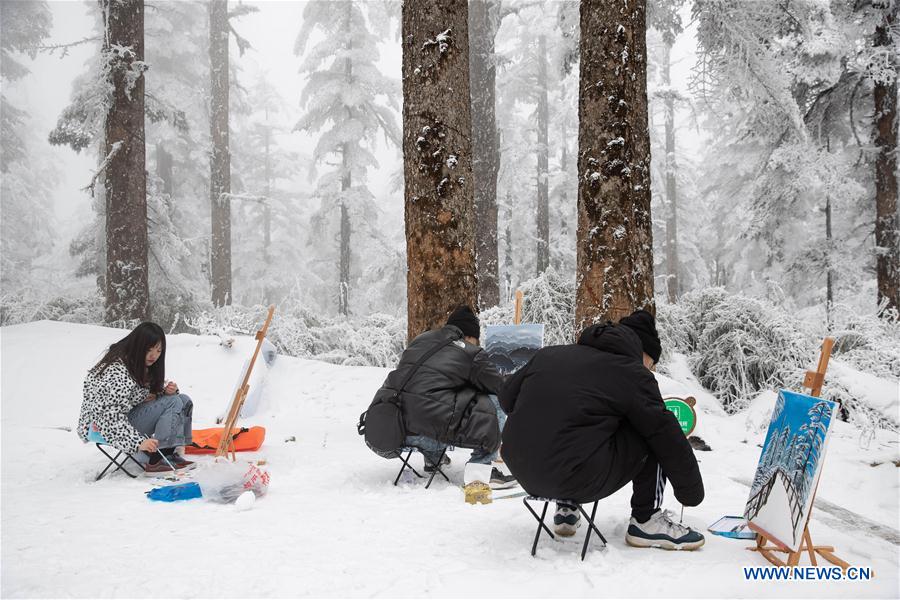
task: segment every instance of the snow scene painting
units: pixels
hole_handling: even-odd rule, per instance
[[[796,551],[800,545],[824,460],[828,437],[837,404],[824,399],[782,390],[778,395],[744,514],[754,529],[764,534],[776,543]]]
[[[544,328],[543,324],[523,324],[519,325],[491,325],[486,328],[484,348],[492,362],[496,365],[501,374],[508,375],[515,372],[527,363],[536,352],[543,346]]]

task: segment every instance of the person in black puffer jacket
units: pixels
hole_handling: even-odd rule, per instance
[[[375,401],[391,398],[418,360],[435,347],[441,347],[413,373],[402,392],[402,412],[407,434],[405,445],[417,447],[425,458],[426,471],[432,472],[448,445],[474,449],[466,469],[466,484],[476,480],[495,488],[515,486],[515,479],[490,465],[496,459],[505,415],[500,408],[497,396],[503,384],[503,377],[479,345],[480,325],[478,318],[468,306],[458,306],[449,317],[446,325],[440,329],[428,331],[417,336],[402,354],[397,368],[390,373],[375,397]]]
[[[673,414],[665,408],[658,386],[651,370],[662,353],[652,314],[640,310],[616,324],[609,323],[587,327],[576,344],[543,348],[506,382],[499,401],[509,417],[502,436],[504,461],[523,488],[532,495],[571,501],[582,505],[608,496],[633,481],[632,515],[625,541],[634,546],[694,549],[704,544],[703,535],[674,521],[660,509],[667,477],[672,483],[676,497],[684,506],[697,506],[704,498],[704,487],[693,451]],[[570,503],[559,503],[554,520],[558,534],[571,535],[580,523],[577,508]]]

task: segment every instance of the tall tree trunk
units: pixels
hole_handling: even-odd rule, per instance
[[[263,208],[263,254],[264,274],[265,280],[263,286],[263,304],[267,305],[271,303],[271,296],[269,284],[271,261],[271,231],[272,227],[271,204],[271,152],[270,147],[271,129],[268,122],[268,109],[266,109],[266,125],[264,143],[264,173],[265,183],[264,194],[265,198]]]
[[[264,232],[263,247],[264,263],[267,269],[270,265],[271,229],[271,155],[270,144],[271,130],[267,123],[265,131],[264,146],[264,174],[265,182],[264,193],[265,197],[264,212]]]
[[[471,103],[472,107],[472,142],[476,223],[476,246],[479,305],[483,308],[495,306],[500,303],[498,256],[498,210],[496,194],[500,158],[499,143],[495,112],[496,94],[495,36],[499,27],[499,2],[495,0],[471,0],[469,18]]]
[[[667,293],[669,303],[675,303],[680,293],[677,235],[677,201],[675,147],[674,100],[672,93],[667,89],[665,98],[665,141],[666,209],[666,249]],[[663,83],[667,88],[671,85],[670,70],[670,57],[672,45],[667,40],[664,44],[663,71]]]
[[[162,192],[171,198],[174,194],[174,179],[173,156],[165,148],[162,142],[157,142],[155,150],[156,154],[157,177],[162,181]]]
[[[605,319],[616,320],[641,307],[654,313],[652,243],[650,204],[650,149],[647,117],[645,0],[582,0],[580,7],[580,56],[577,264],[576,327],[580,328]]]
[[[512,277],[514,266],[514,260],[512,236],[513,204],[512,194],[507,190],[506,197],[506,205],[504,213],[506,225],[505,230],[505,254],[504,267],[506,287],[505,294],[505,300],[509,301],[513,294],[512,285]]]
[[[467,0],[406,0],[402,7],[403,74],[403,143],[405,186],[405,215],[408,273],[408,338],[442,325],[455,305],[465,302],[477,310],[477,284],[475,250],[475,224],[471,143],[471,124],[467,14]]]
[[[105,153],[110,158],[105,170],[106,226],[106,294],[105,305],[107,322],[149,319],[148,250],[144,124],[144,77],[129,78],[140,66],[133,64],[144,59],[144,0],[100,0],[105,22],[104,57],[109,61],[108,82],[112,89],[112,99],[105,123]],[[129,47],[130,51],[113,50]]]
[[[567,217],[567,213],[569,206],[568,201],[567,184],[562,184],[559,190],[559,212],[560,224],[559,231],[560,239],[567,240],[569,233],[569,223]],[[564,179],[568,179],[567,174],[569,158],[568,147],[568,131],[567,122],[563,120],[561,132],[561,148],[559,172]],[[558,256],[555,261],[551,259],[551,263],[557,271],[562,272],[563,263]]]
[[[345,200],[345,195],[350,189],[352,184],[350,167],[348,163],[348,147],[344,143],[342,151],[342,166],[340,216],[340,249],[339,272],[339,314],[346,316],[349,312],[350,261],[350,239],[351,231],[349,214]]]
[[[349,315],[350,268],[350,239],[351,231],[349,213],[347,207],[347,196],[352,186],[352,167],[350,163],[349,145],[344,143],[341,151],[342,165],[340,215],[340,248],[339,271],[339,298],[338,309],[340,314],[345,316]],[[352,14],[353,2],[345,2],[344,28],[348,35],[347,39],[352,40]],[[344,61],[344,69],[345,81],[349,87],[352,82],[353,75],[351,59],[349,57],[352,51],[352,41],[346,46],[348,56]],[[349,121],[354,116],[352,108],[347,107],[346,116]]]
[[[220,306],[231,304],[232,300],[230,185],[229,112],[229,28],[227,0],[211,0],[209,6],[209,50],[211,85],[210,125],[212,146],[210,188],[211,214],[211,245],[210,262],[213,305]]]
[[[538,94],[537,117],[537,228],[536,271],[538,276],[549,267],[549,229],[548,158],[548,122],[549,118],[548,99],[547,55],[546,38],[543,34],[538,37],[538,53],[537,60],[538,64],[537,79]]]
[[[875,237],[877,258],[876,263],[878,303],[886,302],[887,309],[900,310],[900,224],[897,213],[898,184],[897,179],[897,127],[896,118],[898,85],[896,76],[890,83],[875,82],[873,93],[875,113],[875,144],[878,151],[875,164],[876,210]],[[882,21],[876,30],[874,43],[876,47],[893,47],[890,30],[897,18],[899,2],[895,1],[890,3],[884,2]],[[895,47],[892,52],[893,64],[897,66],[897,52]]]

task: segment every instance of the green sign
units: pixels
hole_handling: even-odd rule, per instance
[[[685,435],[689,435],[695,427],[696,423],[696,414],[692,405],[680,398],[668,398],[664,400],[666,408],[673,413],[678,421],[681,428]]]

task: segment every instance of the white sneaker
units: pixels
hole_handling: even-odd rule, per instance
[[[576,532],[577,528],[581,526],[580,512],[577,507],[566,504],[557,503],[556,512],[553,519],[554,525],[554,532],[558,535],[564,537],[572,537]]]
[[[629,523],[625,538],[627,544],[636,547],[656,547],[669,550],[694,550],[704,545],[705,539],[703,535],[691,528],[674,521],[670,512],[658,510],[646,523],[640,523],[632,517]]]

